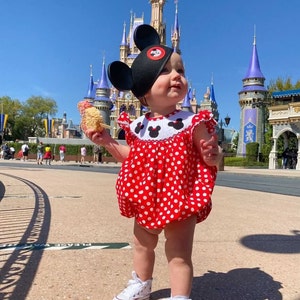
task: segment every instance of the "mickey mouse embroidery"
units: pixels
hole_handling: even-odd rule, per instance
[[[168,123],[169,128],[170,127],[173,127],[174,129],[179,130],[183,128],[184,126],[183,121],[182,123],[182,118],[178,118],[178,119],[175,120],[177,121],[172,121]]]
[[[160,126],[155,126],[157,127],[150,126],[148,129],[150,137],[153,138],[154,138],[158,137],[159,133],[159,132],[161,128]]]
[[[141,133],[140,132],[144,127],[145,126],[141,123],[143,122],[138,122],[135,129],[135,133],[137,134]]]

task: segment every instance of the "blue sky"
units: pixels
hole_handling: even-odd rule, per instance
[[[148,0],[87,0],[20,0],[10,1],[0,0],[0,96],[9,96],[13,99],[18,99],[23,102],[31,96],[51,97],[57,102],[59,111],[55,117],[61,117],[64,112],[76,125],[81,121],[77,109],[77,103],[86,95],[89,78],[89,64],[93,65],[94,78],[98,79],[101,73],[102,62],[104,55],[107,66],[111,61],[119,59],[119,46],[121,41],[124,21],[129,25],[131,9],[139,18],[144,14],[145,23],[149,23],[151,8]],[[238,102],[238,93],[242,88],[242,80],[247,71],[252,51],[254,28],[256,26],[257,48],[262,72],[266,78],[266,87],[271,80],[290,77],[293,83],[300,79],[299,0],[254,0],[250,1],[232,0],[211,0],[195,1],[179,0],[178,4],[181,33],[181,48],[186,70],[186,74],[196,92],[198,102],[202,101],[204,94],[213,74],[215,94],[221,119],[228,114],[232,119],[229,127],[239,130],[240,108]],[[170,45],[170,30],[174,24],[175,6],[173,0],[168,0],[164,9],[164,19],[167,24],[167,44]]]

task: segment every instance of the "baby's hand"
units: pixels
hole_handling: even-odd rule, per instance
[[[101,131],[101,132],[93,130],[94,129],[87,129],[85,132],[85,134],[93,143],[104,146],[108,143],[112,141],[112,139],[108,132],[105,130]]]
[[[216,134],[215,134],[208,140],[200,140],[200,142],[202,157],[206,164],[210,166],[217,166],[222,156],[222,150],[218,145],[218,138]]]

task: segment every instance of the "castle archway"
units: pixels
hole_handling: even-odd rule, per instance
[[[283,131],[278,135],[277,149],[278,151],[278,158],[281,158],[281,165],[278,167],[281,167],[285,169],[296,169],[297,161],[298,145],[297,134],[292,131],[288,129]]]
[[[273,142],[272,149],[269,156],[269,169],[286,168],[300,170],[300,122],[296,122],[292,123],[283,123],[273,124]],[[280,158],[282,162],[281,164],[278,164],[278,158]]]

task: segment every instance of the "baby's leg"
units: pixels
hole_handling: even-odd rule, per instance
[[[186,220],[178,222],[173,222],[166,226],[165,231],[166,242],[165,245],[165,251],[169,266],[170,278],[171,292],[172,296],[189,296],[191,292],[192,281],[193,277],[193,267],[191,258],[192,254],[194,231],[196,223],[196,216],[192,216]]]
[[[135,222],[134,227],[134,257],[133,259],[134,269],[140,279],[144,281],[151,279],[153,273],[155,258],[155,253],[154,251],[157,245],[158,241],[158,233],[162,230],[156,231],[151,231],[144,228]]]

